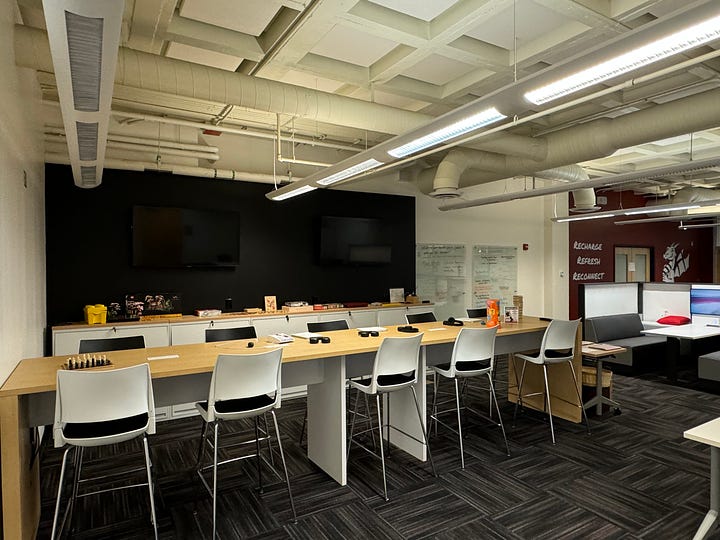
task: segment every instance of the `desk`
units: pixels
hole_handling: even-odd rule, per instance
[[[395,327],[390,327],[378,338],[360,338],[355,330],[329,332],[331,344],[312,344],[300,338],[283,348],[282,386],[308,385],[308,457],[341,485],[346,484],[346,405],[345,380],[349,377],[370,372],[372,357],[384,336],[408,336],[397,331]],[[39,464],[31,459],[30,426],[52,424],[54,415],[56,372],[66,360],[66,356],[23,359],[0,389],[0,454],[2,462],[3,522],[4,539],[29,539],[35,537],[40,513]],[[149,361],[157,407],[207,398],[210,378],[217,355],[221,353],[253,353],[269,345],[262,337],[254,349],[245,348],[246,341],[206,343],[111,352],[108,356],[116,368],[147,362],[149,357],[165,357]],[[448,358],[436,353],[452,345],[460,329],[435,322],[414,325],[424,332],[418,370],[417,393],[423,415],[426,410],[425,363],[437,363]],[[504,326],[498,333],[495,352],[502,354],[537,348],[548,323],[526,316],[522,322]],[[413,399],[408,392],[406,402],[399,395],[393,402],[393,424],[422,440]],[[422,460],[427,457],[424,445],[398,435],[392,443]]]
[[[693,355],[696,355],[696,350],[695,343],[700,342],[706,343],[710,338],[720,338],[720,327],[690,324],[690,325],[671,326],[642,331],[645,334],[662,335],[667,337],[666,355],[666,371],[668,379],[673,382],[677,382],[677,367],[679,362],[680,352],[680,344],[682,340],[690,340],[693,345]],[[715,346],[716,351],[720,346]]]
[[[700,425],[684,432],[684,437],[688,439],[710,445],[711,455],[711,462],[710,479],[711,483],[710,494],[710,508],[695,535],[693,540],[701,540],[709,536],[717,524],[718,516],[720,509],[720,418],[716,419]]]
[[[596,413],[598,416],[602,415],[602,405],[606,404],[617,409],[619,412],[621,406],[615,401],[605,397],[602,393],[602,363],[604,359],[624,352],[628,349],[621,347],[617,347],[605,350],[591,347],[594,344],[586,344],[582,346],[582,354],[584,358],[594,360],[596,365],[596,395],[587,402],[582,405],[585,410],[596,405]]]

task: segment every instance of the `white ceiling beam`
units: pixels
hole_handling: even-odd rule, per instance
[[[155,54],[160,54],[164,44],[164,36],[175,12],[177,1],[157,0],[136,0],[134,4],[127,42],[125,46],[134,49]]]
[[[164,37],[169,41],[173,41],[200,48],[254,61],[258,61],[263,58],[264,52],[260,46],[257,39],[253,36],[199,21],[175,15],[170,22]]]
[[[319,77],[348,83],[362,87],[369,87],[368,69],[353,64],[319,55],[311,53],[309,53],[293,68]]]
[[[472,65],[498,71],[509,67],[511,56],[509,51],[501,47],[496,46],[471,37],[463,35],[440,49],[439,52],[449,57],[466,63]]]

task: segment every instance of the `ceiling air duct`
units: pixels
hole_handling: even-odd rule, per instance
[[[75,184],[83,188],[96,187],[101,182],[111,103],[124,5],[123,0],[42,0],[69,153]]]

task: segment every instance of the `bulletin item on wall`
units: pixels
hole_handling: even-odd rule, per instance
[[[465,316],[467,304],[465,296],[466,286],[466,246],[461,244],[418,244],[416,248],[416,274],[417,294],[423,301],[428,300],[435,305],[434,309],[436,317],[443,320],[452,317]]]
[[[389,301],[392,303],[401,303],[405,301],[405,297],[404,288],[390,288],[389,291]]]
[[[273,312],[277,311],[277,301],[276,296],[265,296],[264,299],[264,306],[265,312]]]
[[[182,308],[181,295],[173,293],[142,293],[138,294],[127,295],[125,299],[126,313],[129,318],[145,316],[163,316],[178,315],[182,314]]]
[[[473,306],[482,306],[487,299],[498,299],[502,306],[511,305],[514,293],[518,288],[517,280],[518,270],[517,248],[508,246],[497,246],[473,245],[472,261],[473,269],[472,280]]]
[[[486,326],[491,327],[500,326],[499,309],[499,301],[496,299],[486,299],[487,315]]]

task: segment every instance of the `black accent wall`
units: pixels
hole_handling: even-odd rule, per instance
[[[408,291],[415,290],[415,198],[328,190],[321,190],[281,202],[272,202],[264,196],[273,187],[266,184],[175,176],[160,173],[105,170],[102,185],[90,190],[74,186],[70,166],[46,165],[46,184],[47,316],[49,325],[83,319],[83,305],[124,300],[126,293],[181,293],[184,313],[189,313],[198,308],[224,308],[224,298],[232,298],[234,312],[249,307],[263,307],[264,295],[275,295],[279,304],[289,300],[304,300],[312,303],[387,300],[389,287],[403,287]],[[131,224],[133,205],[176,207],[237,212],[241,214],[240,247],[241,266],[227,269],[175,268],[140,268],[132,266]],[[327,266],[318,263],[319,222],[322,215],[378,218],[388,225],[392,247],[392,264],[379,266]]]

